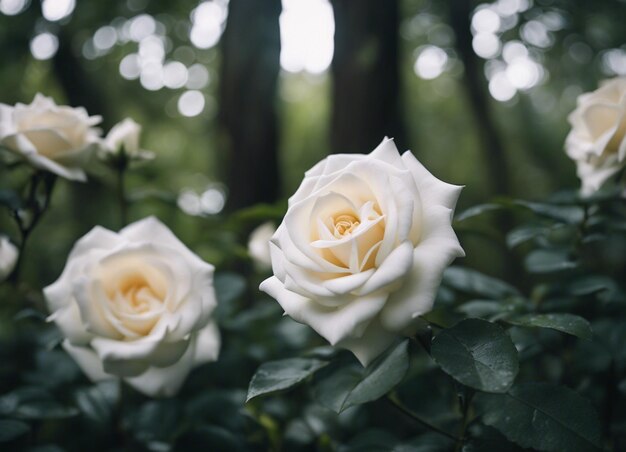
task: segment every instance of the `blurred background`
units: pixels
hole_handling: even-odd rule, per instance
[[[495,1],[355,0],[109,0],[105,2],[68,0],[0,0],[0,101],[8,104],[29,103],[38,91],[54,97],[57,102],[86,107],[90,114],[102,115],[104,132],[128,115],[144,126],[143,147],[156,152],[158,158],[131,174],[131,197],[155,201],[134,208],[133,218],[157,211],[175,228],[185,228],[193,216],[218,220],[220,212],[286,199],[298,185],[305,171],[330,152],[370,152],[385,135],[394,137],[400,150],[411,149],[430,171],[443,180],[466,186],[460,201],[461,209],[504,194],[534,200],[558,189],[578,187],[574,165],[563,153],[563,142],[569,128],[566,119],[580,93],[595,89],[601,79],[626,74],[626,1],[616,0],[499,0]],[[49,247],[55,263],[44,279],[49,280],[75,239],[97,223],[116,228],[119,220],[106,198],[107,176],[74,190],[63,184],[48,222],[64,222],[63,230],[38,238]],[[218,262],[230,253],[214,251],[227,240],[216,232],[204,256]],[[176,208],[161,213],[159,202]],[[4,184],[17,184],[0,171]]]

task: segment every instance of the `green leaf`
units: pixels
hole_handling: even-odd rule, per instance
[[[50,400],[42,400],[40,401],[34,401],[21,405],[16,411],[16,415],[25,419],[63,419],[76,416],[79,412],[76,408],[64,406],[57,402]]]
[[[524,383],[513,388],[505,395],[482,395],[486,409],[482,418],[484,423],[497,429],[509,439],[523,447],[544,451],[588,452],[601,449],[601,424],[591,403],[569,388],[543,383]]]
[[[119,398],[119,385],[117,381],[113,380],[101,382],[91,387],[79,390],[75,394],[76,403],[79,408],[86,416],[97,424],[106,427],[111,420],[113,412]]]
[[[236,452],[248,450],[242,438],[227,430],[217,426],[207,425],[202,425],[194,428],[177,438],[174,446],[171,450],[180,450],[190,452],[223,451]]]
[[[483,213],[498,210],[504,206],[498,204],[490,203],[474,206],[465,210],[456,216],[455,221],[457,222],[461,222],[466,220],[483,214]]]
[[[258,396],[273,393],[293,387],[315,373],[315,372],[329,363],[315,359],[295,358],[287,359],[269,362],[262,364],[253,376],[249,386],[246,402]]]
[[[4,395],[0,399],[0,413],[5,414],[10,414],[23,419],[60,419],[74,416],[79,413],[77,409],[73,407],[67,407],[61,404],[54,399],[49,391],[41,387],[36,387],[24,386]]]
[[[236,305],[235,301],[244,293],[246,286],[246,280],[241,275],[231,272],[218,272],[214,278],[214,286],[218,302],[215,315],[221,323],[232,317],[236,309]]]
[[[12,190],[6,189],[2,189],[0,192],[0,205],[4,206],[10,210],[15,212],[19,210],[22,206],[22,202],[18,194]]]
[[[30,426],[26,423],[21,421],[9,419],[0,420],[0,443],[4,442],[8,442],[13,440],[21,436],[30,431]]]
[[[395,346],[390,347],[388,351],[365,368],[353,362],[348,364],[344,363],[329,369],[326,374],[317,380],[315,386],[315,394],[318,401],[323,405],[338,413],[350,407],[375,400],[386,394],[402,380],[408,369],[409,364],[408,347],[408,340],[404,340]]]
[[[567,288],[570,293],[577,296],[584,296],[603,292],[609,297],[619,290],[617,285],[611,278],[597,275],[586,275],[576,279],[569,284]]]
[[[584,211],[581,207],[540,203],[517,200],[514,204],[530,210],[535,214],[558,221],[570,224],[578,224],[584,219]]]
[[[178,428],[182,412],[180,401],[174,398],[168,399],[152,400],[145,403],[132,415],[131,426],[132,430],[136,438],[143,443],[149,443],[155,441],[167,441],[171,439]]]
[[[567,252],[562,250],[535,250],[526,257],[525,264],[527,271],[534,273],[549,273],[570,270],[574,269],[578,267],[578,263],[571,260]]]
[[[220,272],[215,275],[214,281],[214,285],[218,299],[220,303],[230,303],[242,295],[246,287],[246,282],[244,278],[238,274],[230,272]]]
[[[471,300],[457,307],[457,311],[464,313],[467,317],[490,318],[498,318],[504,315],[509,315],[523,307],[523,299],[517,298],[508,298],[510,299],[497,301],[489,300]]]
[[[462,452],[492,452],[496,451],[517,452],[527,452],[527,449],[523,449],[516,444],[510,441],[497,430],[491,427],[485,426],[481,426],[478,434],[473,432],[472,438],[463,445]]]
[[[518,296],[519,293],[517,289],[504,281],[491,277],[470,269],[461,267],[454,266],[449,268],[444,272],[443,283],[457,290],[468,293],[482,296],[493,299],[500,299],[512,296]]]
[[[548,314],[530,314],[510,319],[506,319],[506,322],[514,325],[526,327],[533,327],[548,328],[556,330],[584,339],[590,340],[593,334],[589,322],[585,319],[576,315],[565,313],[550,313]]]
[[[385,430],[377,429],[370,429],[365,431],[361,431],[356,435],[346,444],[341,448],[342,452],[380,451],[387,450],[391,444],[394,444],[398,442],[397,438],[392,433]]]
[[[546,230],[544,227],[533,225],[524,225],[514,229],[507,234],[506,239],[507,246],[510,248],[514,248],[538,236],[545,234]]]
[[[488,321],[477,319],[468,319],[460,322],[451,328],[443,330],[434,338],[431,349],[432,356],[445,372],[464,385],[486,392],[506,392],[513,383],[519,369],[517,350],[509,337],[501,327]]]
[[[447,452],[453,450],[454,446],[454,442],[451,440],[437,433],[429,432],[418,436],[408,441],[396,445],[390,452]],[[384,451],[389,450],[389,447],[380,449]]]

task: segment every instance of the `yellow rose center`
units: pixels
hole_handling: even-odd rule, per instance
[[[334,233],[335,237],[341,237],[350,234],[360,223],[359,219],[353,215],[345,214],[337,216],[334,220]]]
[[[157,301],[162,302],[165,294],[157,288],[152,287],[144,275],[138,273],[125,276],[120,280],[117,292],[122,295],[122,299],[126,301],[128,307],[136,313],[146,312],[150,310],[151,302]]]
[[[166,308],[170,285],[167,275],[159,268],[147,262],[143,259],[129,256],[119,256],[107,262],[100,270],[99,279],[105,294],[112,316],[116,318],[116,323],[126,337],[132,339],[148,334],[157,322]]]
[[[332,204],[328,210],[320,212],[315,221],[317,227],[312,229],[311,244],[324,259],[339,267],[347,269],[352,273],[356,273],[368,270],[375,267],[375,260],[385,233],[385,217],[381,212],[379,206],[373,201],[366,202],[360,206],[348,206],[341,202],[344,198],[337,197],[337,204],[334,210]]]

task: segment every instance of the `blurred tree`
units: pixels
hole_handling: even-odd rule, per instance
[[[332,63],[333,88],[332,92],[331,147],[334,153],[363,153],[374,148],[385,135],[395,138],[401,149],[404,142],[404,136],[400,113],[398,54],[398,1],[365,0],[358,2],[347,0],[335,0],[332,2],[335,18],[334,57]]]
[[[107,104],[102,97],[102,93],[95,84],[95,80],[87,73],[82,65],[80,55],[75,53],[71,41],[71,34],[67,33],[65,29],[61,28],[58,35],[59,47],[53,59],[53,65],[54,73],[62,88],[67,98],[69,104],[76,107],[81,106],[85,108],[91,115],[98,115],[102,116],[102,120],[101,127],[106,130],[111,128],[114,117],[112,113],[109,109],[110,104]]]
[[[280,50],[280,35],[278,19],[281,11],[281,0],[270,0],[263,2],[252,0],[231,0],[226,28],[222,40],[222,53],[219,120],[223,130],[224,144],[230,158],[228,175],[229,197],[229,208],[235,209],[261,202],[274,202],[279,192],[277,115],[275,109]]]
[[[477,123],[477,128],[485,156],[485,163],[491,183],[491,191],[498,194],[509,194],[510,190],[507,161],[504,147],[498,129],[490,116],[489,105],[489,98],[485,78],[481,75],[482,69],[482,64],[472,47],[472,38],[470,21],[473,8],[471,0],[458,0],[449,2],[450,24],[454,29],[456,37],[456,47],[465,69],[463,80],[469,102],[474,114],[474,118]]]

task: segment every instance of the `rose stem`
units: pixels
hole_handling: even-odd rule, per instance
[[[455,452],[460,452],[462,449],[465,440],[466,432],[468,424],[470,407],[471,401],[475,392],[469,388],[465,396],[459,396],[459,402],[463,416],[462,422],[458,438],[456,444],[455,448]]]
[[[462,441],[462,438],[458,438],[435,426],[431,424],[427,421],[421,418],[416,414],[410,410],[405,407],[397,398],[396,394],[391,394],[387,396],[387,400],[396,408],[401,412],[412,419],[420,424],[430,430],[446,437],[456,442]]]
[[[38,171],[32,175],[29,185],[28,193],[26,201],[26,207],[32,210],[32,220],[26,225],[20,215],[19,209],[12,212],[19,230],[20,234],[19,252],[15,266],[9,278],[13,285],[17,286],[27,240],[49,206],[56,179],[56,175],[49,173]],[[37,189],[42,180],[44,184],[44,194],[43,201],[41,205],[37,202]]]

